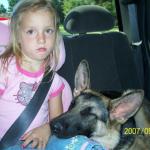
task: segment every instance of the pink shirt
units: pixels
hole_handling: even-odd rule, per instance
[[[18,65],[16,63],[15,59],[13,58],[10,63],[7,73],[2,73],[1,69],[0,72],[0,141],[6,132],[18,117],[25,108],[33,96],[43,76],[43,70],[40,70],[36,72],[32,73],[27,71],[23,69]],[[37,115],[34,119],[29,127],[26,132],[47,122],[48,122],[49,118],[48,106],[48,102],[51,98],[56,96],[62,92],[64,85],[60,77],[57,73],[55,73],[52,84],[48,93]],[[0,61],[0,65],[1,67],[1,63]]]

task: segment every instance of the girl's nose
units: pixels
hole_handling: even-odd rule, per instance
[[[44,33],[39,33],[37,37],[37,40],[39,44],[41,44],[45,43],[46,39]]]

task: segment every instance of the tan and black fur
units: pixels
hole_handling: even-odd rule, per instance
[[[112,99],[98,92],[94,91],[90,89],[90,74],[88,64],[84,59],[80,64],[76,72],[75,79],[75,85],[74,94],[75,96],[70,107],[68,111],[60,116],[51,121],[51,125],[52,133],[61,138],[68,138],[77,135],[85,135],[94,140],[98,142],[102,143],[107,146],[108,149],[113,150],[150,150],[150,133],[146,135],[139,133],[134,134],[126,135],[124,129],[127,128],[140,128],[141,130],[145,128],[150,128],[150,102],[143,98],[144,96],[143,90],[129,90],[125,92],[120,96],[118,98]],[[132,121],[132,116],[134,118]]]

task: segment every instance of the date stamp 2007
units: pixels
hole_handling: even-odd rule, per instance
[[[150,128],[124,128],[123,134],[124,133],[126,135],[150,135]]]

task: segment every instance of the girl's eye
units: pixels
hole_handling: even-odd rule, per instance
[[[46,32],[47,35],[50,35],[54,33],[54,29],[47,29]]]
[[[26,33],[29,35],[35,35],[37,33],[35,31],[31,29],[32,30],[28,30]]]

